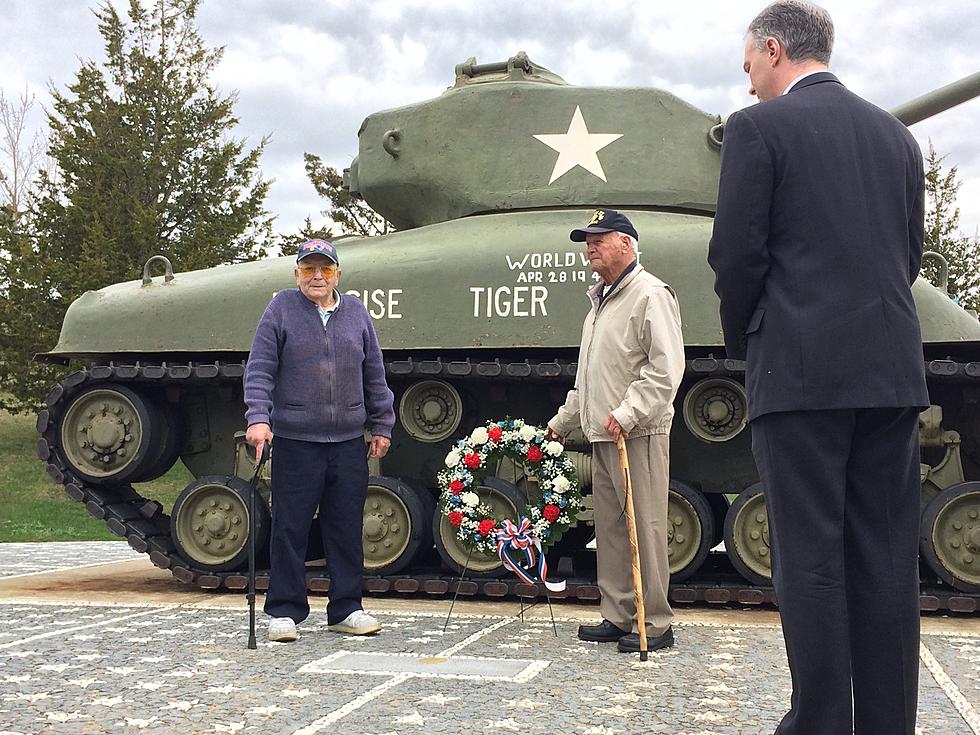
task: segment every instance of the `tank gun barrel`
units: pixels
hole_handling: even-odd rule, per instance
[[[980,96],[980,71],[909,101],[891,110],[892,114],[907,126],[914,124],[976,97]]]

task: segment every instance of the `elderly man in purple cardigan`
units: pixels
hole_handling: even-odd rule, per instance
[[[300,245],[294,272],[297,288],[279,291],[262,314],[252,345],[244,380],[248,440],[260,455],[262,444],[275,436],[272,487],[271,577],[264,610],[271,617],[267,634],[272,641],[296,641],[296,626],[310,615],[304,571],[308,537],[317,506],[330,579],[327,621],[331,631],[360,635],[380,632],[379,622],[362,609],[361,597],[363,568],[362,525],[368,478],[367,457],[382,458],[388,450],[394,420],[393,395],[387,386],[379,343],[367,310],[357,298],[337,291],[341,273],[335,245],[322,240],[311,240]],[[371,431],[370,449],[365,452],[364,429]]]

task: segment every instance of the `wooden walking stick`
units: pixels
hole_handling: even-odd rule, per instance
[[[625,492],[625,512],[631,552],[632,573],[640,648],[640,661],[647,661],[648,657],[647,640],[645,625],[645,612],[639,550],[637,535],[630,472],[625,437],[621,434],[617,442],[617,446],[620,464],[623,473]]]

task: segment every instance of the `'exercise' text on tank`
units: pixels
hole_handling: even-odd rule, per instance
[[[401,319],[403,315],[399,309],[399,296],[403,293],[403,289],[376,289],[372,290],[348,290],[346,293],[356,296],[362,301],[373,319]]]

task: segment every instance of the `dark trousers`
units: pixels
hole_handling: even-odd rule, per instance
[[[362,608],[361,597],[363,577],[362,523],[368,476],[366,445],[362,437],[339,443],[317,443],[274,437],[274,456],[272,466],[272,525],[270,545],[270,582],[264,609],[272,617],[290,617],[298,624],[309,616],[305,567],[307,545],[315,511],[319,508],[319,524],[330,577],[329,600],[327,607],[328,624],[338,623],[354,611]]]
[[[784,735],[914,735],[917,703],[919,616],[917,547],[920,506],[917,410],[876,408],[772,413],[751,422],[753,451],[763,484],[768,508],[774,580],[793,685],[791,708],[775,732]]]

